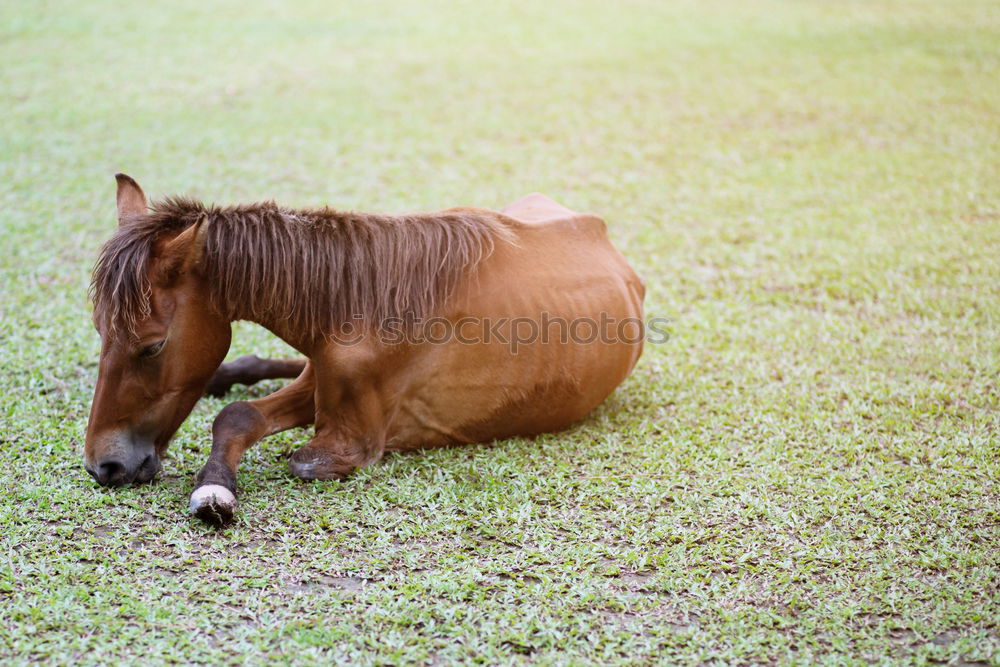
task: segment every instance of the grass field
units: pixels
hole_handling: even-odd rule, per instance
[[[45,2],[0,4],[0,318],[0,658],[4,662],[408,662],[687,663],[1000,662],[1000,2],[601,2],[213,2]],[[82,468],[82,443],[100,348],[86,296],[90,267],[114,228],[114,172],[134,175],[153,197],[182,192],[218,203],[273,198],[282,203],[396,212],[470,204],[497,208],[533,190],[605,217],[614,240],[648,282],[647,315],[671,319],[671,341],[648,347],[634,374],[592,417],[569,432],[390,458],[343,483],[301,483],[288,475],[285,457],[309,438],[301,429],[271,439],[249,453],[242,468],[239,522],[219,533],[186,516],[187,497],[210,444],[208,425],[225,403],[274,391],[277,381],[201,402],[174,441],[157,483],[122,490],[97,488]],[[232,353],[291,354],[263,330],[239,324]]]

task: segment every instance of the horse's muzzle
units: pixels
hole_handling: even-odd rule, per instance
[[[159,458],[156,453],[149,453],[144,457],[140,456],[128,457],[112,457],[101,460],[92,465],[84,464],[87,471],[101,486],[121,486],[131,483],[142,483],[150,481],[159,470],[160,466]]]

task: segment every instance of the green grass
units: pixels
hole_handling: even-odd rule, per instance
[[[205,3],[37,2],[0,5],[0,365],[0,657],[5,661],[349,662],[736,663],[1000,661],[1000,6],[995,2],[543,2]],[[302,483],[289,476],[284,458],[309,438],[304,430],[272,438],[250,452],[242,468],[239,523],[217,533],[185,515],[193,477],[208,453],[210,423],[225,401],[204,400],[181,430],[156,484],[117,490],[97,488],[81,467],[81,446],[100,349],[86,298],[89,269],[113,227],[114,171],[134,175],[152,196],[185,192],[217,203],[272,198],[286,204],[408,212],[465,204],[499,207],[532,190],[606,217],[614,240],[648,282],[647,313],[672,319],[670,342],[648,348],[633,376],[587,421],[565,433],[390,458],[343,483]],[[263,330],[240,324],[232,353],[289,354]],[[227,397],[261,396],[280,385],[274,382]]]

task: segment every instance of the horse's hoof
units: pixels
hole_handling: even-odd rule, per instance
[[[318,466],[318,462],[314,460],[307,460],[303,461],[298,459],[293,452],[293,456],[289,460],[289,467],[292,474],[300,479],[309,481],[317,479]]]
[[[214,526],[224,526],[232,521],[237,504],[235,496],[230,490],[220,485],[210,485],[199,486],[191,495],[189,507],[190,512],[203,521]]]
[[[355,471],[356,467],[332,462],[327,457],[317,456],[306,447],[294,452],[289,460],[289,467],[292,474],[301,479],[307,481],[319,480],[330,481],[343,480]]]
[[[222,397],[229,392],[235,382],[230,380],[228,375],[220,372],[211,378],[205,389],[205,395],[216,397]]]

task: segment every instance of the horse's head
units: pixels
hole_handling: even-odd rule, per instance
[[[212,308],[198,266],[204,246],[205,225],[199,221],[182,228],[159,231],[150,224],[145,196],[135,180],[119,173],[117,180],[118,233],[105,247],[94,276],[95,303],[94,322],[102,341],[98,377],[87,429],[84,456],[86,470],[103,486],[149,481],[159,469],[159,461],[169,441],[193,407],[228,350],[231,338],[230,323]]]

